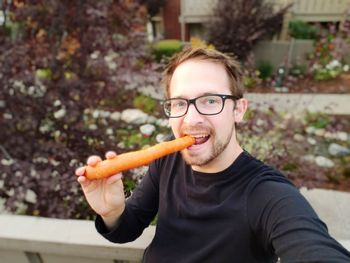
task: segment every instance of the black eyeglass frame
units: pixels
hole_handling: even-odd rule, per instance
[[[225,105],[225,101],[228,99],[232,99],[234,103],[234,108],[235,110],[237,100],[241,99],[241,97],[236,96],[232,95],[220,94],[206,94],[192,99],[178,98],[172,98],[161,101],[162,106],[163,104],[163,109],[165,113],[165,115],[169,118],[179,118],[184,116],[187,114],[190,104],[193,104],[197,111],[199,113],[202,115],[215,115],[220,114],[223,110]],[[217,96],[221,98],[222,100],[222,107],[220,111],[216,113],[202,113],[197,107],[195,101],[196,103],[196,100],[204,97],[208,97],[209,96]],[[185,112],[184,113],[184,114],[177,116],[170,116],[170,115],[166,110],[164,106],[166,102],[168,102],[174,100],[179,100],[179,99],[183,100],[187,102],[187,107]]]

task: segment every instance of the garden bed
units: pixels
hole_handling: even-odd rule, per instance
[[[298,78],[290,76],[288,77],[288,81],[285,82],[284,88],[277,88],[269,81],[262,82],[258,84],[251,87],[247,88],[247,92],[266,93],[282,92],[287,93],[321,93],[346,94],[350,94],[350,74],[343,74],[334,79],[318,81],[313,79],[311,76],[300,77]]]

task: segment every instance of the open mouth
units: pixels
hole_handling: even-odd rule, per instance
[[[211,135],[206,134],[202,134],[200,135],[190,135],[193,136],[195,139],[195,145],[198,145],[203,144],[209,140],[210,136]]]

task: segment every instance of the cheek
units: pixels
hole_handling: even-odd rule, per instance
[[[180,123],[178,119],[172,118],[170,118],[169,121],[170,126],[174,135],[177,137],[179,136],[177,136],[179,133],[180,127]]]

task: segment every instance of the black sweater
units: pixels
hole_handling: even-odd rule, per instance
[[[118,227],[109,232],[105,227],[99,215],[96,220],[96,229],[108,240],[119,243],[130,242],[137,238],[158,212],[158,217],[155,237],[145,252],[143,262],[192,262],[276,262],[278,256],[282,262],[350,262],[350,253],[329,236],[326,225],[320,220],[309,204],[294,186],[282,175],[277,171],[257,160],[244,151],[230,167],[221,172],[208,174],[193,171],[183,160],[180,154],[176,153],[158,160],[151,164],[148,172],[127,202]]]

